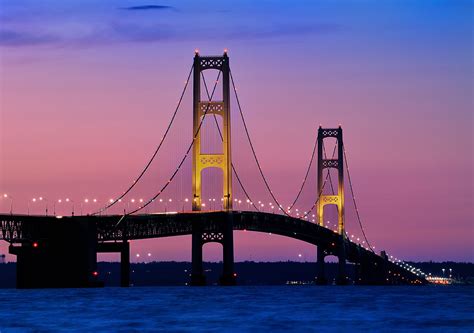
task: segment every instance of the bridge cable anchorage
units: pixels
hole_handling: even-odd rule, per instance
[[[303,182],[298,192],[296,197],[293,202],[289,207],[288,210],[291,210],[294,206],[299,198],[302,192],[308,178],[309,174],[314,158],[317,146],[318,141],[318,137],[316,134],[316,139],[314,145],[309,163],[307,168],[306,173],[304,177]]]
[[[306,211],[307,212],[303,215],[302,215],[301,219],[304,219],[311,213],[318,203],[322,195],[322,194],[327,182],[331,175],[330,176],[330,171],[328,168],[326,176],[321,189],[319,192],[316,200],[310,209]],[[332,158],[334,158],[337,146],[337,140],[333,149]],[[332,189],[333,191],[334,194],[334,189]],[[323,146],[324,148],[324,143]]]
[[[348,177],[351,193],[352,198],[355,209],[358,222],[362,232],[364,238],[370,250],[375,254],[375,252],[369,242],[366,236],[360,216],[358,208],[354,194],[353,187],[349,170],[346,153],[344,144],[343,149],[344,159]]]
[[[241,187],[245,195],[250,202],[253,207],[259,212],[260,211],[258,207],[256,206],[254,202],[250,197],[238,174],[233,162],[230,164],[235,175],[237,180]],[[213,114],[213,117],[220,137],[223,142],[223,137],[217,118],[215,114]],[[203,73],[201,73],[202,78],[206,93],[209,99],[211,98],[210,94],[209,93],[207,84]]]
[[[283,206],[279,202],[274,195],[270,187],[261,167],[257,156],[252,142],[250,136],[246,123],[238,96],[232,72],[229,68],[230,76],[233,88],[240,114],[244,127],[246,135],[250,145],[253,156],[255,160],[261,176],[267,189],[270,194],[272,198],[278,206],[278,207],[282,208],[282,212],[289,217],[293,217],[288,213],[287,213]]]
[[[129,193],[135,186],[140,180],[146,172],[154,160],[161,148],[173,124],[183,99],[188,86],[191,75],[193,71],[194,65],[192,65],[186,80],[184,88],[181,94],[178,102],[174,112],[167,127],[163,136],[161,139],[159,144],[148,162],[145,167],[136,179],[129,188],[125,191],[117,198],[107,205],[91,215],[96,215],[100,214],[113,206]]]
[[[155,199],[159,197],[162,193],[169,185],[173,180],[183,164],[190,152],[199,133],[205,118],[210,108],[210,103],[208,103],[199,125],[187,150],[177,167],[173,173],[170,178],[160,190],[157,194],[156,194],[150,199],[142,206],[136,209],[124,214],[124,215],[116,225],[116,228],[126,216],[129,216],[141,210],[151,204]],[[211,102],[217,86],[221,73],[220,71],[219,71],[209,102]]]

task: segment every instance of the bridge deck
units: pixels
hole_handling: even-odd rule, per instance
[[[349,262],[356,263],[365,262],[375,266],[382,265],[388,265],[391,274],[403,274],[407,279],[416,280],[423,280],[423,279],[359,245],[348,240],[331,230],[313,223],[300,219],[270,213],[239,211],[217,211],[215,212],[194,212],[159,214],[133,215],[124,218],[118,215],[100,216],[80,216],[59,218],[50,216],[0,215],[0,239],[12,243],[20,243],[36,241],[47,238],[53,228],[59,223],[74,223],[74,221],[89,221],[95,223],[97,230],[97,242],[103,242],[157,238],[184,235],[191,235],[194,227],[208,234],[221,232],[224,225],[223,221],[231,219],[234,230],[243,230],[270,233],[300,240],[326,249],[328,255],[337,255],[339,247],[344,246],[346,258]]]

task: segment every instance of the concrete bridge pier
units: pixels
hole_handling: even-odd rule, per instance
[[[336,280],[336,284],[339,285],[346,285],[348,284],[348,280],[346,272],[346,259],[344,242],[343,241],[338,251],[338,271]]]
[[[229,216],[226,221],[224,230],[223,231],[223,238],[222,242],[223,250],[223,273],[220,279],[220,284],[224,286],[229,286],[236,285],[236,274],[234,271],[234,255],[233,232],[233,226],[231,216]]]
[[[367,256],[362,256],[359,261],[356,271],[356,283],[362,285],[379,285],[394,284],[389,281],[388,268],[388,260],[384,252],[381,253],[381,258],[377,260],[372,260]]]
[[[190,282],[192,286],[202,286],[206,285],[206,278],[204,274],[203,267],[203,244],[202,240],[203,234],[201,230],[195,230],[195,224],[193,224],[192,241],[192,267],[191,280]]]
[[[94,222],[85,219],[72,223],[68,218],[60,219],[44,217],[43,225],[44,233],[32,233],[31,240],[22,242],[21,245],[10,245],[9,252],[17,256],[17,288],[68,288],[97,287],[102,285],[98,279],[96,256],[96,226]]]
[[[206,279],[203,268],[203,247],[205,243],[212,242],[216,242],[221,244],[223,248],[223,272],[219,280],[220,285],[227,286],[236,285],[236,275],[234,271],[234,256],[233,233],[233,226],[232,215],[229,215],[225,220],[212,222],[216,224],[216,231],[210,232],[204,232],[202,229],[202,221],[196,221],[192,227],[192,262],[191,285],[196,286],[201,286],[206,285]]]
[[[316,281],[315,281],[317,285],[326,285],[327,283],[327,279],[325,273],[325,261],[324,263],[326,252],[325,254],[325,249],[318,245],[317,250],[317,274]]]
[[[126,240],[125,240],[121,242],[112,242],[98,243],[97,248],[97,253],[120,253],[121,262],[120,271],[120,283],[121,287],[130,287],[130,243]]]
[[[121,246],[121,252],[120,250],[121,258],[121,287],[129,287],[130,285],[130,244],[128,241],[124,241]]]

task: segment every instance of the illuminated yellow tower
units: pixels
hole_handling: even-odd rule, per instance
[[[336,205],[338,212],[338,232],[340,235],[344,235],[345,227],[344,204],[344,159],[342,129],[340,126],[334,129],[324,129],[320,126],[318,130],[318,193],[320,196],[317,202],[318,223],[320,226],[324,226],[323,216],[324,218],[324,207],[327,205]],[[323,173],[325,169],[329,169],[335,167],[338,171],[338,190],[336,194],[330,195],[326,195],[322,194],[324,184]],[[324,139],[328,137],[334,137],[337,141],[337,151],[338,155],[337,159],[328,159],[323,157],[323,147]]]
[[[320,126],[318,130],[318,183],[317,194],[318,192],[317,206],[318,224],[324,227],[324,207],[327,205],[336,205],[338,212],[338,232],[341,240],[336,249],[329,249],[322,246],[318,246],[317,251],[318,273],[316,283],[323,284],[327,283],[324,270],[324,257],[329,254],[334,254],[338,256],[338,269],[337,284],[347,284],[347,278],[345,272],[345,227],[344,204],[344,154],[342,130],[341,125],[337,128],[324,129]],[[338,170],[338,188],[337,193],[330,195],[322,194],[325,181],[323,178],[324,169],[334,168]],[[323,149],[324,139],[330,137],[337,138],[337,159],[323,157]]]
[[[193,211],[197,211],[201,210],[202,198],[201,182],[202,170],[213,167],[221,168],[223,172],[223,204],[224,210],[232,210],[232,179],[231,156],[230,96],[230,78],[229,59],[226,52],[221,56],[201,56],[196,51],[194,59],[193,106],[193,132],[196,136],[194,141],[193,152],[192,177],[193,191]],[[203,154],[201,151],[201,140],[202,128],[198,130],[204,115],[208,116],[215,115],[223,117],[223,148],[221,154]],[[201,101],[201,72],[208,69],[215,69],[221,71],[222,83],[222,101],[211,101],[207,100]]]

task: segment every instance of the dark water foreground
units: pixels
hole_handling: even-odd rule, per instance
[[[464,286],[389,287],[287,286],[246,287],[205,287],[201,288],[183,287],[165,287],[50,290],[0,290],[0,332],[45,332],[63,330],[83,332],[104,331],[122,332],[135,331],[194,331],[198,330],[215,331],[251,331],[255,332],[296,331],[337,331],[346,332],[369,331],[405,331],[474,332],[474,287]]]

